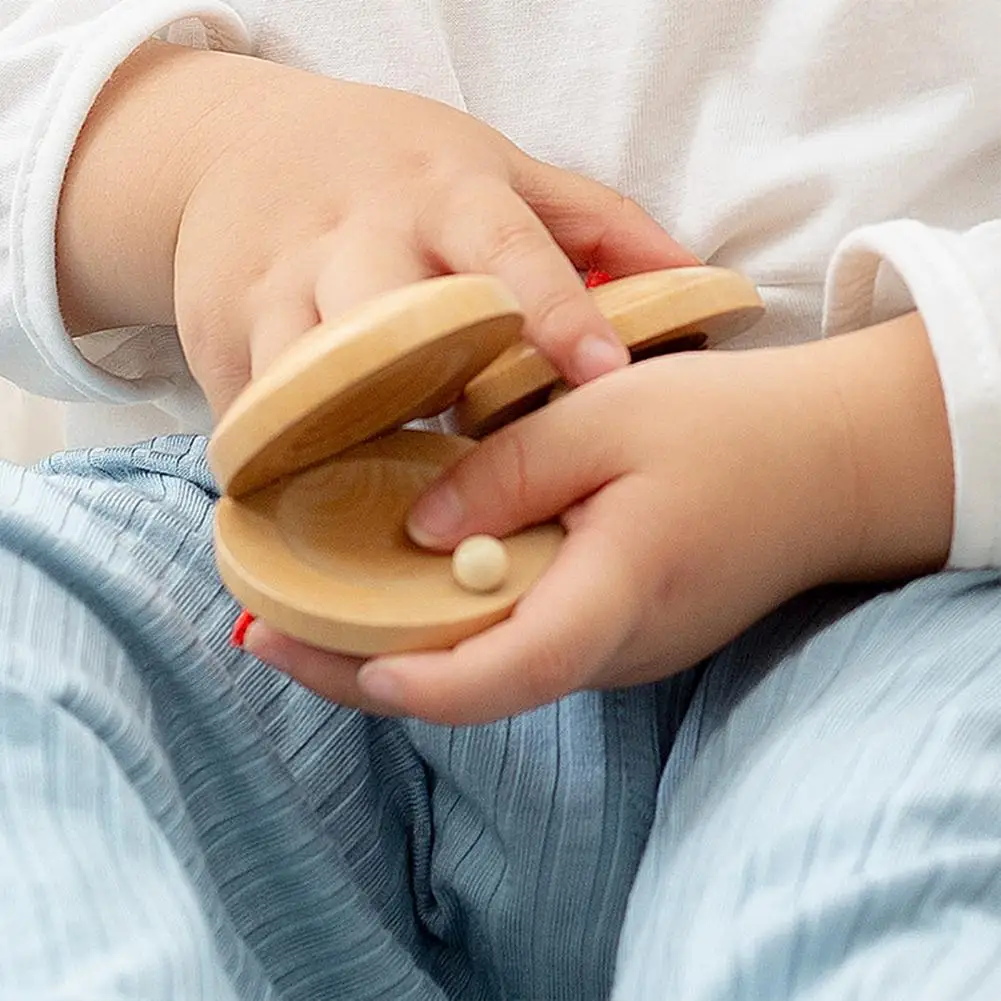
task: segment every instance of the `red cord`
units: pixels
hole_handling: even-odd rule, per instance
[[[235,622],[230,635],[230,644],[235,647],[239,648],[243,647],[247,630],[251,623],[255,621],[255,617],[249,612],[243,609]]]
[[[589,289],[594,288],[607,283],[612,280],[611,276],[606,272],[600,269],[592,267],[588,271],[585,278],[585,287]]]

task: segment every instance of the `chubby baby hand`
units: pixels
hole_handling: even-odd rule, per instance
[[[456,723],[487,721],[547,703],[577,689],[624,686],[649,681],[689,668],[794,593],[836,574],[839,556],[850,543],[849,475],[840,428],[830,425],[830,395],[798,371],[795,352],[784,352],[705,353],[654,360],[601,377],[487,439],[413,508],[409,532],[421,545],[447,551],[474,532],[503,536],[526,525],[561,517],[567,533],[558,558],[505,621],[447,651],[378,658],[364,665],[301,648],[257,625],[249,647],[323,695],[366,708]]]
[[[76,334],[113,327],[176,322],[189,365],[218,417],[244,386],[305,331],[368,298],[422,278],[456,272],[483,272],[503,279],[516,296],[526,316],[525,333],[571,382],[580,383],[629,361],[618,339],[583,288],[577,271],[593,265],[614,275],[696,263],[638,204],[593,181],[532,159],[490,126],[439,102],[386,88],[338,80],[258,59],[150,42],[137,49],[103,90],[74,150],[61,197],[58,240],[60,301],[68,328]]]

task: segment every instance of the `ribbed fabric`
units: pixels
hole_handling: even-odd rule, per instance
[[[838,590],[804,597],[770,618],[712,660],[678,737],[659,792],[658,813],[624,927],[615,1001],[980,1001],[1001,998],[1001,580],[997,573],[956,573],[922,579],[900,590],[871,597],[862,591]]]
[[[146,1001],[496,999],[597,1001],[607,996],[625,903],[652,819],[663,753],[692,682],[603,696],[591,693],[498,725],[460,730],[372,719],[321,701],[226,644],[236,610],[213,572],[210,529],[213,494],[199,439],[173,438],[134,448],[57,456],[35,472],[0,465],[0,999],[126,998]]]
[[[201,439],[168,438],[134,448],[57,456],[36,470],[0,468],[0,1000],[397,1001],[560,1001],[819,1001],[898,998],[966,1001],[1001,998],[1001,587],[997,573],[946,573],[894,591],[835,590],[805,597],[775,614],[690,676],[623,693],[585,694],[495,726],[457,729],[374,719],[322,702],[225,643],[236,608],[219,586],[211,560],[212,491]]]

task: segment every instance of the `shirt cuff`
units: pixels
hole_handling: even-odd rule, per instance
[[[954,519],[949,566],[958,569],[1001,566],[1001,221],[990,222],[964,233],[941,230],[910,220],[900,220],[862,228],[845,237],[833,256],[827,280],[824,331],[831,335],[858,329],[913,308],[921,313],[939,371],[949,420],[955,473]]]
[[[10,347],[21,361],[17,381],[26,389],[66,400],[86,400],[109,403],[131,403],[154,399],[171,391],[170,379],[154,376],[124,380],[87,361],[67,334],[59,309],[55,256],[56,219],[62,183],[73,147],[96,97],[119,65],[144,41],[171,28],[170,40],[247,53],[251,44],[243,21],[228,5],[217,0],[123,0],[103,14],[77,27],[61,54],[23,156],[12,203],[11,234],[11,260],[13,275],[13,305],[24,344]]]

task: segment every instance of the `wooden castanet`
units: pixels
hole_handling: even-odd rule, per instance
[[[547,523],[504,539],[510,565],[504,585],[487,593],[466,590],[453,578],[450,555],[425,552],[409,541],[403,526],[407,511],[420,492],[475,444],[462,438],[405,429],[354,447],[328,461],[238,499],[224,498],[219,505],[216,522],[217,561],[223,581],[241,603],[274,628],[317,646],[359,655],[447,647],[501,620],[554,559],[564,536],[559,525]]]
[[[761,316],[765,309],[754,285],[746,277],[725,269],[706,266],[672,269],[635,275],[600,285],[590,292],[603,315],[608,319],[635,360],[674,350],[714,346],[750,328]],[[480,438],[546,403],[561,377],[552,365],[531,345],[524,341],[510,348],[468,384],[456,407],[458,427],[463,435]]]
[[[238,396],[213,433],[208,454],[213,473],[226,495],[238,496],[334,456],[349,447],[422,417],[437,415],[454,403],[469,380],[520,338],[524,320],[515,298],[498,279],[476,275],[458,275],[427,280],[388,293],[347,312],[332,323],[321,324],[299,339]]]
[[[551,389],[558,377],[536,352],[520,343],[524,315],[504,284],[488,276],[464,275],[431,279],[381,296],[306,334],[243,392],[221,421],[209,445],[209,463],[224,495],[216,508],[214,546],[223,583],[252,614],[288,635],[319,647],[359,656],[448,647],[505,618],[557,556],[564,532],[556,522],[534,527],[505,538],[504,573],[485,587],[467,567],[454,570],[450,556],[420,549],[405,535],[405,514],[422,491],[477,444],[468,437],[400,429],[413,419],[437,415],[459,401],[459,416],[477,413],[476,430],[497,423],[499,399],[506,415],[514,398]],[[591,295],[634,351],[695,334],[715,343],[749,325],[761,313],[761,303],[747,279],[719,269],[701,268],[634,276],[594,289]]]
[[[468,381],[520,337],[524,319],[510,292],[495,278],[466,275],[428,280],[380,297],[305,335],[239,396],[216,429],[209,447],[210,466],[224,494],[216,508],[214,545],[222,582],[249,611],[283,633],[320,647],[358,655],[449,646],[503,618],[555,557],[563,532],[556,524],[529,529],[505,540],[510,563],[504,584],[486,593],[464,589],[452,575],[450,557],[420,550],[404,534],[404,516],[419,493],[475,443],[460,437],[398,428],[416,418],[433,416],[450,407]]]

